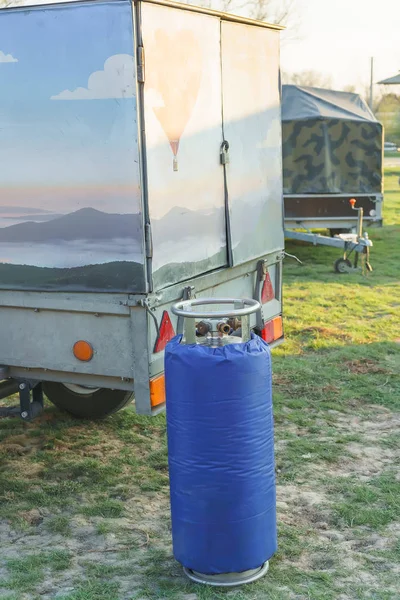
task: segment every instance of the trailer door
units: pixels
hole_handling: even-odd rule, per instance
[[[152,236],[152,268],[154,289],[185,280],[227,264],[225,207],[224,200],[224,175],[219,158],[222,137],[220,43],[220,21],[217,17],[199,14],[171,7],[142,3],[141,23],[145,64],[144,91],[144,118],[146,134],[147,178],[148,206]]]
[[[279,82],[279,32],[265,28],[223,21],[221,25],[223,111],[224,139],[229,143],[229,162],[226,166],[226,171],[231,259],[232,264],[238,264],[284,248],[281,149],[281,126]]]

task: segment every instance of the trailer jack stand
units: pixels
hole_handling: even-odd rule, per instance
[[[0,383],[0,398],[4,398],[14,393],[19,392],[19,406],[7,407],[0,407],[0,417],[6,417],[19,416],[25,421],[30,421],[39,415],[43,410],[43,394],[41,382],[25,381],[8,380]]]
[[[337,259],[334,264],[335,271],[338,273],[349,273],[355,271],[359,271],[360,269],[358,265],[359,255],[358,251],[355,252],[354,259],[354,266],[349,258],[355,247],[345,242],[345,250],[342,258]],[[364,269],[369,272],[372,272],[372,267],[369,261],[369,246],[365,246],[361,253],[362,257],[362,265],[361,270],[364,272]],[[364,241],[368,241],[367,236]],[[340,234],[344,236],[347,234]]]
[[[362,252],[364,260],[365,269],[370,272],[373,270],[369,261],[370,246],[373,245],[369,241],[368,235],[366,232],[363,237],[363,208],[355,208],[356,199],[352,198],[350,201],[351,209],[358,212],[357,233],[354,240],[350,234],[350,236],[345,234],[340,234],[336,237],[342,238],[345,243],[343,258],[338,259],[335,263],[335,271],[339,273],[344,273],[358,270],[358,251],[355,252],[354,263],[354,267],[349,259],[350,254],[356,249],[356,244],[362,244],[363,248]]]

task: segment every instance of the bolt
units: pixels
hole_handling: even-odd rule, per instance
[[[21,413],[21,417],[24,419],[28,417],[28,412],[24,411]]]
[[[20,390],[24,390],[26,388],[26,384],[25,383],[21,383],[19,386],[19,387]]]

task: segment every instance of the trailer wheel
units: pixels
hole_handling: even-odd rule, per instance
[[[133,396],[132,392],[128,392],[123,390],[112,390],[100,388],[93,388],[77,385],[52,382],[43,382],[43,389],[47,397],[54,405],[63,410],[78,418],[97,419],[106,417],[118,411],[131,402]]]
[[[346,258],[340,258],[335,261],[334,266],[335,271],[342,274],[344,273],[348,273],[352,268],[352,264],[350,260]]]

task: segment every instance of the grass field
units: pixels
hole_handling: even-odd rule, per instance
[[[204,600],[216,599],[239,600],[364,600],[400,599],[400,261],[400,169],[386,171],[385,227],[369,232],[374,244],[371,256],[372,274],[336,275],[331,268],[338,251],[288,243],[287,250],[301,259],[303,266],[287,258],[284,277],[285,344],[274,350],[274,395],[279,533],[279,552],[271,561],[269,574],[262,580],[247,587],[228,592],[197,586],[188,582],[171,556],[165,421],[162,415],[151,420],[138,416],[129,408],[96,425],[73,420],[49,406],[44,415],[29,425],[12,419],[0,420],[0,599],[5,600]]]

